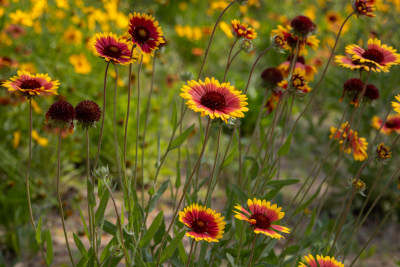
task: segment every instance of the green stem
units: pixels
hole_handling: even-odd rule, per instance
[[[238,40],[238,39],[237,37],[232,45],[230,50],[229,53],[226,66],[224,74],[223,82],[227,81],[226,80],[226,77],[229,69],[232,62],[230,61],[232,52],[234,47],[236,44]]]
[[[210,190],[212,186],[213,182],[214,173],[215,173],[216,166],[218,159],[220,143],[220,140],[222,128],[222,123],[219,128],[218,137],[216,147],[216,152],[213,166],[212,171],[210,178],[206,195],[204,202],[206,206],[207,205],[209,206],[212,204],[208,205],[207,202],[208,204],[208,198],[210,194]],[[211,203],[211,198],[210,201]]]
[[[251,267],[252,266],[252,262],[255,246],[256,242],[256,238],[257,236],[254,232],[254,236],[252,246],[251,253],[250,255],[248,267]]]
[[[70,260],[73,266],[75,266],[74,262],[70,248],[66,229],[65,226],[64,215],[62,203],[60,194],[60,190],[59,186],[60,182],[61,156],[61,149],[62,129],[60,126],[59,130],[58,143],[58,150],[57,169],[56,189],[56,191],[59,205],[60,209],[60,213],[61,217],[63,230],[67,248]]]
[[[191,266],[190,265],[191,257],[192,255],[195,242],[195,241],[193,238],[190,251],[188,259],[186,266],[187,267]]]
[[[133,190],[131,191],[136,191],[137,183],[137,178],[138,158],[138,154],[139,140],[140,120],[140,77],[143,61],[143,53],[139,64],[137,82],[138,82],[137,93],[137,101],[136,120],[136,140],[135,155],[134,174]]]
[[[116,120],[117,114],[117,97],[118,77],[118,69],[116,64],[114,64],[115,74],[116,72],[115,85],[114,89],[113,108],[113,120],[114,140],[114,148],[115,148],[117,164],[119,179],[121,182],[122,185],[122,181],[121,162],[119,150],[117,132],[117,118]]]
[[[110,61],[107,62],[104,78],[103,97],[102,119],[102,120],[99,139],[98,145],[97,152],[95,160],[93,167],[93,171],[94,170],[96,169],[99,158],[101,147],[103,134],[105,118],[106,110],[106,86],[108,69],[110,64]]]
[[[157,262],[156,266],[159,266],[163,247],[164,244],[174,223],[178,213],[181,203],[182,205],[183,199],[184,199],[189,186],[191,183],[193,177],[196,172],[197,168],[198,167],[203,156],[208,139],[210,124],[211,119],[209,118],[208,120],[205,134],[204,141],[201,152],[197,161],[187,182],[183,190],[182,195],[178,204],[176,207],[175,211],[167,231],[166,232],[163,238],[159,249],[159,253]]]

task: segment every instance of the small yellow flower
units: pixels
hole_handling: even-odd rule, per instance
[[[21,136],[21,132],[22,131],[18,130],[17,131],[13,133],[13,147],[14,149],[18,148],[19,144],[20,144]]]
[[[19,9],[12,13],[10,13],[9,18],[11,19],[11,23],[29,27],[33,26],[33,20],[30,14],[26,12],[24,12]]]
[[[82,40],[82,32],[78,30],[71,26],[64,32],[63,37],[63,38],[66,44],[73,44],[77,45],[81,44]]]
[[[74,66],[74,71],[77,73],[82,74],[86,74],[90,73],[92,69],[90,64],[88,60],[86,58],[84,54],[80,54],[78,55],[71,55],[69,58],[70,63]]]
[[[395,101],[391,102],[391,103],[394,110],[396,112],[400,114],[400,95],[399,93],[396,97],[395,95],[395,99],[398,101],[396,103]]]
[[[38,131],[32,130],[32,136],[33,140],[35,140],[40,146],[45,147],[48,145],[48,139],[38,136],[40,135],[36,132]]]

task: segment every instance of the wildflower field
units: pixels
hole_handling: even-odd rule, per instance
[[[400,0],[207,0],[160,0],[138,1],[110,0],[0,0],[0,222],[0,266],[236,266],[295,267],[400,266],[400,148],[400,55],[397,51],[400,47]]]

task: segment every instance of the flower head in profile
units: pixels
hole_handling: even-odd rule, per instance
[[[367,47],[365,50],[357,45],[353,44],[346,47],[346,53],[353,56],[352,57],[353,62],[358,60],[359,64],[364,66],[367,71],[372,70],[375,72],[389,72],[390,66],[400,64],[400,54],[396,53],[397,50],[390,46],[381,43],[381,41],[376,38],[374,39],[369,39],[368,42]]]
[[[211,119],[220,118],[227,123],[228,118],[239,118],[244,117],[243,111],[244,112],[248,111],[247,104],[247,97],[228,83],[224,83],[220,84],[216,79],[212,78],[213,79],[206,78],[204,82],[200,80],[198,82],[193,80],[187,82],[187,84],[182,87],[181,97],[188,100],[186,104],[190,108],[196,112],[201,112],[201,116],[209,115]]]
[[[368,84],[366,88],[366,90],[364,94],[363,99],[369,102],[371,102],[375,100],[379,99],[380,95],[379,90],[376,86],[372,84]]]
[[[87,100],[80,102],[75,108],[76,115],[75,119],[77,120],[78,124],[82,125],[83,129],[89,129],[87,128],[92,127],[100,120],[102,113],[101,109],[95,102],[88,100]]]
[[[300,262],[298,266],[299,267],[344,267],[344,263],[343,265],[341,262],[339,262],[333,257],[318,255],[316,256],[316,260],[310,253],[308,256],[304,256],[305,260],[306,263]]]
[[[150,15],[143,13],[134,12],[133,14],[129,14],[129,21],[128,32],[132,39],[132,42],[138,46],[142,52],[148,54],[155,50],[159,48],[160,44],[164,43],[163,32],[159,24],[152,15]]]
[[[46,74],[39,74],[33,75],[26,71],[22,70],[17,72],[18,76],[14,76],[9,79],[2,84],[2,86],[7,87],[9,91],[18,93],[23,96],[32,97],[43,94],[44,95],[52,95],[50,94],[58,95],[57,90],[59,85],[59,81],[54,81]]]
[[[356,78],[351,78],[345,82],[343,86],[343,90],[342,95],[339,101],[341,103],[344,97],[348,97],[350,100],[351,102],[349,103],[354,105],[357,104],[359,95],[362,93],[364,86],[364,84],[360,79]]]
[[[358,17],[363,16],[373,17],[377,16],[372,13],[376,10],[375,9],[374,5],[370,3],[372,1],[366,0],[353,0],[352,5],[354,11],[357,15]]]
[[[391,103],[394,110],[396,112],[400,114],[400,94],[396,96],[395,95],[395,100],[396,98],[397,102],[396,101],[392,101]]]
[[[360,60],[356,59],[357,60],[353,60],[350,55],[346,56],[341,55],[337,55],[336,57],[335,55],[335,62],[340,66],[345,68],[349,68],[351,70],[364,70],[368,71],[368,67],[361,64],[360,65]]]
[[[312,81],[317,71],[317,69],[313,66],[306,64],[305,60],[303,56],[299,56],[297,59],[294,69],[294,72],[300,73],[304,76],[306,80],[311,81]],[[290,55],[285,62],[282,63],[276,68],[281,71],[284,77],[287,77],[289,74],[290,64],[293,58],[293,55]]]
[[[331,132],[330,139],[339,140],[340,145],[341,149],[344,149],[344,152],[349,154],[353,152],[353,156],[356,161],[364,161],[368,157],[367,152],[366,153],[368,144],[365,138],[359,137],[357,132],[350,129],[350,125],[347,122],[342,125],[340,129],[334,128],[336,127],[331,127],[330,132]]]
[[[285,90],[291,90],[293,91],[300,96],[305,94],[311,91],[311,89],[308,85],[308,81],[307,81],[304,76],[305,75],[300,72],[294,72],[290,78],[289,82],[286,80],[281,81],[278,85],[280,87],[284,89]]]
[[[252,28],[248,26],[249,25],[245,23],[241,23],[240,20],[237,20],[235,19],[231,21],[232,31],[235,35],[239,38],[253,39],[257,37],[257,33],[256,33],[255,29]]]
[[[301,15],[297,16],[291,20],[290,25],[292,27],[292,31],[294,35],[300,38],[305,38],[311,34],[314,33],[317,27],[309,17]]]
[[[110,33],[97,33],[90,39],[89,43],[89,47],[93,54],[96,56],[104,58],[107,62],[110,61],[115,64],[127,65],[134,62],[138,58],[136,51],[133,51],[132,58],[131,57],[131,53],[132,43],[129,42],[122,38],[119,38],[116,34]]]
[[[284,53],[285,50],[289,50],[288,44],[287,42],[288,40],[283,33],[276,32],[271,35],[271,41],[272,45],[276,51],[280,53]]]
[[[273,223],[283,218],[285,213],[281,211],[281,207],[278,208],[276,204],[272,205],[268,201],[254,198],[254,200],[248,199],[247,204],[250,212],[245,209],[240,205],[236,205],[235,208],[238,211],[233,211],[236,213],[235,218],[246,221],[254,228],[254,232],[257,234],[261,233],[272,238],[280,239],[284,237],[275,231],[279,231],[285,233],[289,233],[291,229]]]
[[[380,160],[384,160],[389,159],[392,155],[392,151],[391,153],[390,148],[383,143],[380,143],[376,149],[376,158]]]
[[[201,205],[196,204],[192,204],[179,213],[179,221],[189,228],[189,230],[186,235],[193,238],[197,241],[204,240],[208,242],[218,242],[222,237],[226,223],[220,213],[216,213],[216,211]]]
[[[47,123],[53,128],[69,129],[70,132],[72,132],[74,127],[75,111],[74,107],[68,102],[66,101],[57,101],[51,105],[49,109],[46,113],[46,123]]]
[[[294,52],[296,47],[297,41],[299,37],[294,34],[292,28],[293,27],[289,25],[285,27],[278,25],[278,28],[271,31],[271,37],[275,38],[278,36],[284,40],[281,42],[288,45],[285,45],[285,50],[290,50],[288,51]],[[315,50],[318,46],[320,41],[317,39],[315,35],[309,35],[306,37],[300,38],[299,49],[299,55],[307,55],[307,51],[306,46],[307,46]]]
[[[382,119],[377,116],[373,116],[372,121],[372,125],[374,128],[379,130],[382,126],[381,132],[384,134],[388,135],[394,133],[400,134],[400,114],[396,114],[394,115],[389,115],[386,120],[386,122],[383,122]]]

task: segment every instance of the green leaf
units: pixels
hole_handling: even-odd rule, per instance
[[[163,194],[166,190],[170,181],[171,180],[165,180],[167,181],[163,182],[157,192],[153,197],[150,203],[149,204],[149,212],[151,212],[155,207],[155,206],[159,199]]]
[[[73,238],[76,245],[78,249],[83,256],[87,254],[87,251],[85,247],[79,237],[74,233],[73,234]]]
[[[171,124],[170,122],[173,131],[175,131],[177,126],[177,109],[176,102],[173,103],[173,108],[171,116]]]
[[[188,257],[184,247],[183,242],[180,242],[178,245],[178,250],[179,256],[182,262],[182,263],[186,264],[188,260]]]
[[[79,205],[77,205],[79,210],[82,223],[83,224],[85,233],[88,238],[90,236],[89,233],[86,223],[86,222],[81,209]]]
[[[140,248],[146,247],[150,242],[154,236],[156,232],[160,226],[162,222],[163,218],[163,211],[160,211],[159,213],[154,220],[148,230],[143,236],[139,244]]]
[[[295,215],[300,212],[302,211],[311,204],[313,200],[318,196],[321,189],[321,186],[308,200],[295,210],[294,214],[292,215]]]
[[[88,194],[89,194],[88,196],[89,204],[92,206],[96,206],[96,201],[94,193],[94,189],[92,184],[90,180],[87,180]]]
[[[161,157],[160,139],[160,131],[158,131],[157,134],[157,160],[155,164],[155,168],[158,169],[160,167]]]
[[[47,266],[50,266],[52,264],[54,257],[52,242],[52,239],[51,234],[49,230],[45,230],[47,231],[44,231],[44,235],[46,240],[46,245],[47,249],[46,256],[46,262]]]
[[[183,132],[183,133],[178,136],[172,141],[170,145],[169,150],[172,150],[177,148],[181,146],[183,143],[193,131],[194,129],[194,124],[193,124],[188,128]]]
[[[37,227],[36,232],[36,240],[39,245],[43,244],[42,243],[41,234],[42,233],[41,230],[42,221],[42,217],[40,217]]]
[[[280,156],[283,156],[288,154],[291,146],[291,142],[292,136],[290,133],[286,140],[284,144],[280,147],[277,154]]]
[[[104,218],[104,215],[109,198],[109,192],[107,191],[105,191],[100,201],[99,207],[97,209],[95,215],[95,222],[97,225],[101,224]]]
[[[164,262],[171,257],[178,245],[182,240],[184,236],[186,231],[183,231],[177,235],[171,242],[162,252],[160,260],[160,264]]]
[[[311,232],[315,222],[316,216],[316,210],[314,209],[312,213],[312,215],[309,223],[305,231],[305,236],[309,235]]]
[[[277,187],[281,187],[297,183],[300,181],[297,179],[289,179],[287,180],[276,180],[267,182],[266,186]]]

